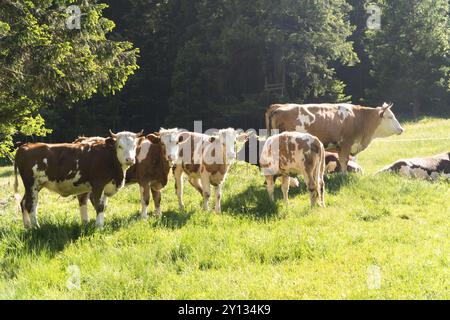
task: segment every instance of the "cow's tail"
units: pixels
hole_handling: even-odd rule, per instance
[[[325,202],[324,198],[325,194],[325,184],[324,177],[325,173],[326,163],[325,155],[326,155],[324,146],[319,140],[320,160],[320,161],[318,173],[319,191],[320,205],[325,208]]]
[[[275,110],[277,110],[280,106],[281,105],[272,104],[268,109],[265,114],[265,120],[267,132],[268,137],[271,136],[272,132],[271,132],[273,128],[272,127],[272,118]]]
[[[14,196],[17,203],[21,202],[20,201],[20,196],[18,190],[19,185],[18,176],[18,169],[17,162],[18,161],[14,160],[14,174],[15,178],[14,183]]]

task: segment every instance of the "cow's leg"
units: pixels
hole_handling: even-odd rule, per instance
[[[107,202],[107,198],[103,193],[103,191],[99,191],[97,190],[92,192],[90,197],[97,214],[96,223],[96,227],[99,229],[103,229],[104,225],[105,213]]]
[[[282,184],[281,189],[282,187],[283,197],[285,202],[288,203],[288,196],[290,184],[290,177],[288,176],[282,176]]]
[[[148,217],[148,207],[150,199],[150,187],[148,183],[144,183],[144,184],[140,186],[141,204],[141,219],[146,220]]]
[[[182,178],[183,173],[183,169],[181,165],[177,165],[173,171],[175,179],[175,187],[179,205],[180,210],[182,211],[184,210],[183,195],[183,176]]]
[[[215,212],[217,213],[221,213],[221,206],[222,188],[222,184],[217,185],[219,186],[215,186]]]
[[[203,195],[203,190],[199,179],[194,177],[189,177],[188,182],[201,194],[199,195]]]
[[[338,154],[339,158],[339,163],[341,168],[341,172],[344,174],[347,174],[348,170],[348,164],[350,156],[351,148],[351,146],[343,145],[340,149]]]
[[[38,221],[37,213],[38,199],[39,188],[35,185],[31,188],[31,198],[32,202],[31,206],[30,215],[31,224],[33,228],[40,228]]]
[[[32,225],[31,224],[29,213],[31,212],[32,206],[32,195],[31,188],[27,188],[25,185],[25,193],[20,204],[21,206],[22,213],[23,217],[23,223],[25,228],[27,229],[31,229]]]
[[[274,176],[268,175],[266,177],[265,175],[266,181],[266,186],[269,197],[271,201],[274,201],[274,189],[275,185]]]
[[[82,223],[87,224],[89,221],[88,211],[87,204],[89,193],[85,193],[85,194],[78,195],[79,207],[81,219]]]
[[[319,198],[320,193],[319,188],[319,181],[317,181],[318,177],[314,168],[315,167],[306,167],[305,182],[309,190],[310,194],[310,201],[311,207],[315,206]]]
[[[208,209],[209,200],[211,195],[211,189],[210,185],[209,176],[205,174],[201,176],[201,181],[203,192],[203,210],[207,211]]]
[[[158,190],[151,189],[153,199],[155,208],[154,215],[160,217],[161,217],[162,213],[161,214],[161,209],[160,205],[161,201],[161,192]]]
[[[326,163],[325,162],[325,155],[323,151],[322,151],[320,164],[319,167],[319,172],[318,172],[320,184],[320,205],[323,207],[325,207],[325,202],[324,198],[325,194],[325,184],[324,179]]]

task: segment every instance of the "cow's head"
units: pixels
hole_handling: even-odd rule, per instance
[[[110,129],[110,137],[105,141],[114,145],[116,152],[118,160],[123,167],[131,166],[135,163],[137,142],[139,138],[143,135],[143,130],[139,133],[126,132],[122,132],[115,134]]]
[[[219,139],[220,142],[223,148],[224,154],[227,163],[232,160],[236,159],[236,142],[243,142],[248,141],[249,135],[241,130],[236,130],[232,128],[227,128],[229,129],[224,129],[220,130],[217,134],[212,137],[213,140]]]
[[[379,138],[388,137],[395,134],[399,135],[403,133],[404,130],[392,111],[393,104],[384,103],[383,106],[377,109],[378,110],[381,121],[375,132],[375,136]]]
[[[162,128],[159,133],[161,142],[165,148],[165,152],[166,160],[170,162],[176,162],[179,156],[179,146],[181,142],[183,142],[184,138],[181,131],[178,129],[171,129],[167,130]]]

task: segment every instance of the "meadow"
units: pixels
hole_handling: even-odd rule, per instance
[[[186,211],[179,213],[172,176],[162,198],[163,218],[152,217],[147,221],[139,221],[140,201],[137,185],[126,187],[108,202],[105,230],[99,231],[94,228],[94,209],[90,206],[89,211],[92,222],[87,226],[81,226],[77,199],[60,197],[47,191],[40,192],[39,208],[40,230],[25,231],[13,195],[13,167],[0,167],[0,299],[450,299],[450,195],[449,182],[443,179],[435,182],[413,180],[391,175],[373,175],[376,171],[396,160],[406,157],[427,156],[450,151],[450,121],[446,119],[424,119],[417,122],[404,124],[406,132],[401,136],[375,142],[357,158],[365,174],[328,177],[326,191],[326,208],[309,209],[309,197],[304,186],[290,191],[290,204],[283,204],[279,183],[276,189],[277,204],[269,203],[262,177],[256,167],[242,163],[234,163],[224,188],[223,213],[218,215],[200,210],[201,197],[187,184],[185,188]],[[415,140],[428,138],[449,138],[445,140]]]

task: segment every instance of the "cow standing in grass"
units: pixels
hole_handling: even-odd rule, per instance
[[[288,202],[289,182],[289,175],[302,175],[309,190],[311,207],[317,204],[325,207],[324,194],[325,149],[323,145],[318,138],[308,134],[293,132],[286,132],[272,136],[268,138],[261,153],[260,164],[263,173],[266,179],[268,193],[271,200],[274,201],[274,176],[282,176],[282,190],[285,202]]]
[[[400,135],[404,130],[391,110],[392,106],[385,103],[382,107],[374,108],[370,108],[348,104],[308,104],[304,105],[290,104],[277,104],[270,106],[266,113],[266,125],[270,135],[272,129],[277,129],[281,132],[288,131],[294,131],[312,134],[317,137],[323,143],[326,150],[337,150],[339,157],[340,166],[343,173],[347,173],[347,166],[350,159],[350,155],[354,156],[366,149],[374,139],[388,137],[395,134]]]
[[[221,205],[222,187],[229,169],[231,163],[236,157],[236,141],[243,142],[248,138],[249,135],[230,128],[221,130],[216,135],[212,136],[196,133],[185,133],[185,138],[180,150],[179,161],[174,167],[175,185],[176,191],[178,198],[180,209],[183,210],[184,206],[182,197],[183,195],[183,181],[182,176],[185,172],[188,176],[188,182],[203,196],[203,209],[208,211],[208,205],[211,194],[211,184],[215,189],[215,213],[221,213]]]
[[[140,187],[141,203],[142,207],[141,214],[142,219],[148,219],[148,207],[150,199],[150,189],[155,207],[154,215],[161,216],[161,209],[160,205],[161,199],[161,190],[167,185],[169,172],[173,162],[177,160],[179,152],[179,144],[183,141],[183,137],[178,129],[174,129],[168,130],[162,129],[157,133],[151,134],[146,137],[139,140],[137,151],[136,164],[129,168],[126,177],[127,183],[138,183]]]
[[[256,137],[250,137],[249,139],[238,153],[237,159],[259,167],[260,167],[260,161],[261,153],[266,142],[267,141],[260,138],[255,136]],[[326,151],[325,156],[326,174],[334,174],[342,172],[339,161],[338,154],[336,153]],[[349,172],[358,173],[362,173],[363,171],[362,167],[357,163],[355,157],[351,157],[348,163],[347,170]],[[298,187],[299,185],[298,179],[292,178],[290,181],[290,187]]]
[[[21,203],[21,208],[23,216],[23,222],[26,228],[39,227],[37,215],[38,193],[43,187],[66,197],[73,195],[79,196],[81,218],[86,223],[88,219],[87,210],[87,202],[88,194],[97,214],[96,226],[100,228],[104,227],[104,214],[107,202],[107,198],[113,196],[124,184],[126,170],[135,163],[137,140],[143,133],[136,134],[129,132],[123,132],[116,134],[111,132],[111,136],[103,140],[99,139],[86,143],[81,142],[75,143],[54,144],[32,143],[21,146],[17,151],[15,161],[15,193],[18,189],[18,182],[17,175],[19,171],[25,188],[25,193]]]

